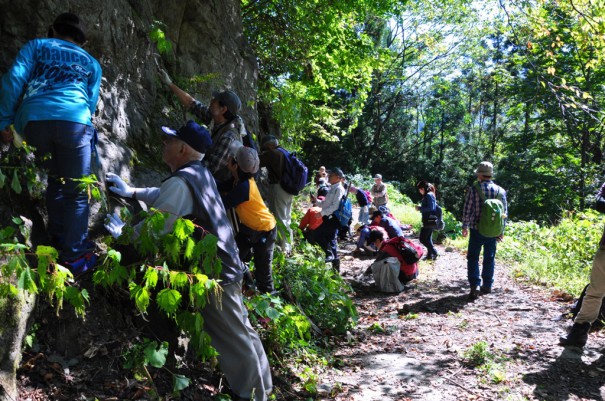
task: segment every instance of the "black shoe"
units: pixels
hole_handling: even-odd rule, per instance
[[[490,287],[485,287],[481,286],[480,289],[480,294],[483,295],[490,294],[492,291]]]
[[[569,346],[584,347],[587,341],[588,337],[588,333],[590,329],[591,323],[574,323],[571,329],[566,337],[560,337],[560,345]]]
[[[477,299],[479,295],[480,292],[478,287],[472,287],[471,289],[468,297],[470,301],[473,301]]]

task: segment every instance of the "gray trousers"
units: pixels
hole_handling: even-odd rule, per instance
[[[256,401],[267,401],[267,396],[272,390],[272,380],[269,364],[259,336],[249,322],[248,313],[243,303],[241,281],[223,286],[223,291],[218,297],[214,294],[209,295],[209,304],[201,311],[204,321],[204,329],[210,336],[212,345],[219,353],[218,359],[220,367],[226,377],[232,391],[241,397],[254,399]]]
[[[575,319],[575,323],[593,323],[598,317],[603,298],[605,297],[605,249],[600,249],[596,252],[593,263],[590,280],[590,283],[586,290],[585,296],[582,303],[581,309]]]
[[[278,234],[277,243],[281,246],[283,250],[289,251],[290,250],[293,239],[292,229],[290,228],[291,220],[291,209],[293,196],[285,191],[278,182],[277,184],[270,184],[269,195],[267,201],[268,207],[276,219],[282,222],[285,228],[278,224]]]

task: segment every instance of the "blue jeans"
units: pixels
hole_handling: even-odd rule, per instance
[[[329,218],[325,216],[323,218],[323,222],[315,231],[317,244],[323,249],[327,258],[332,258],[336,260],[338,259],[337,246],[337,237],[340,224],[337,219],[331,216]]]
[[[61,261],[73,261],[91,250],[87,242],[89,211],[88,196],[86,192],[78,189],[79,183],[70,179],[78,179],[91,174],[91,156],[94,127],[67,121],[49,121],[32,121],[27,124],[24,130],[25,139],[28,143],[36,148],[35,154],[41,165],[48,173],[48,182],[46,194],[46,203],[48,215],[48,231],[52,245],[58,249]]]
[[[368,224],[369,218],[369,206],[367,205],[363,206],[361,206],[360,209],[358,218],[358,222],[361,224]]]
[[[482,236],[476,229],[470,229],[470,233],[467,258],[467,269],[469,285],[473,288],[480,286],[487,288],[491,288],[493,283],[493,279],[495,263],[495,258],[497,243],[497,238],[490,238]],[[479,269],[479,257],[483,246],[483,268],[480,276]]]

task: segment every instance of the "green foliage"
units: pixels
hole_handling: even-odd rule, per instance
[[[250,318],[258,324],[265,340],[271,348],[280,353],[287,354],[289,349],[309,346],[311,338],[311,325],[307,318],[300,311],[297,306],[285,303],[280,297],[263,294],[246,300],[246,304],[250,312]]]
[[[202,228],[194,225],[190,220],[175,217],[152,209],[149,213],[143,213],[144,220],[140,224],[136,231],[128,224],[118,242],[127,244],[133,242],[143,260],[136,265],[124,266],[122,262],[122,255],[114,249],[109,248],[107,256],[96,270],[93,276],[94,283],[106,287],[116,285],[127,287],[131,298],[139,311],[145,313],[150,305],[154,302],[158,309],[176,321],[178,327],[190,336],[190,344],[200,358],[208,358],[216,356],[216,352],[210,345],[210,338],[203,329],[203,319],[199,311],[207,305],[209,295],[220,296],[221,288],[216,280],[219,276],[222,265],[216,254],[217,238],[211,234],[203,232]],[[170,230],[166,229],[168,223],[173,224]],[[122,216],[128,221],[129,216]],[[175,385],[182,382],[177,380]]]
[[[279,261],[279,273],[306,316],[312,317],[313,322],[322,329],[338,334],[343,334],[357,322],[358,315],[353,302],[347,294],[352,291],[339,274],[323,261],[323,252],[303,241],[297,245],[297,251],[292,257]]]
[[[517,271],[535,282],[564,290],[573,294],[578,294],[586,283],[596,248],[602,233],[602,218],[594,212],[588,211],[584,213],[570,213],[555,226],[541,226],[534,222],[524,222],[508,224],[504,241],[499,245],[498,256],[510,261],[515,262]]]
[[[491,352],[486,341],[479,341],[463,352],[463,356],[467,365],[476,368],[486,376],[492,383],[497,384],[503,382],[506,378],[505,363],[505,359]]]
[[[17,236],[24,231],[22,219],[12,218],[13,226],[9,226],[0,230],[0,254],[2,258],[0,281],[0,297],[9,299],[17,296],[20,291],[26,291],[33,294],[43,294],[47,296],[51,304],[55,304],[57,312],[62,308],[64,299],[68,301],[74,308],[77,315],[84,316],[85,308],[90,299],[86,289],[79,290],[73,283],[73,275],[69,270],[58,263],[58,252],[54,248],[47,246],[38,246],[33,254],[27,246],[19,242]]]
[[[38,175],[39,168],[36,165],[34,154],[34,148],[24,142],[22,146],[13,148],[8,152],[1,155],[0,164],[0,190],[5,189],[9,189],[13,192],[18,195],[23,192],[23,186],[25,186],[32,197],[36,198],[40,197],[44,188],[43,182]]]
[[[155,21],[151,26],[151,30],[149,34],[149,37],[153,43],[155,43],[160,54],[170,54],[172,51],[172,44],[170,40],[166,38],[165,31],[165,24],[159,21]]]

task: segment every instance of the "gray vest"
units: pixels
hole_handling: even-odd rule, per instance
[[[194,205],[192,220],[208,232],[218,237],[217,250],[217,255],[222,262],[222,269],[220,277],[224,285],[242,280],[243,270],[233,232],[214,180],[208,169],[202,166],[201,162],[190,162],[183,166],[171,175],[179,177],[187,183],[193,197]]]

